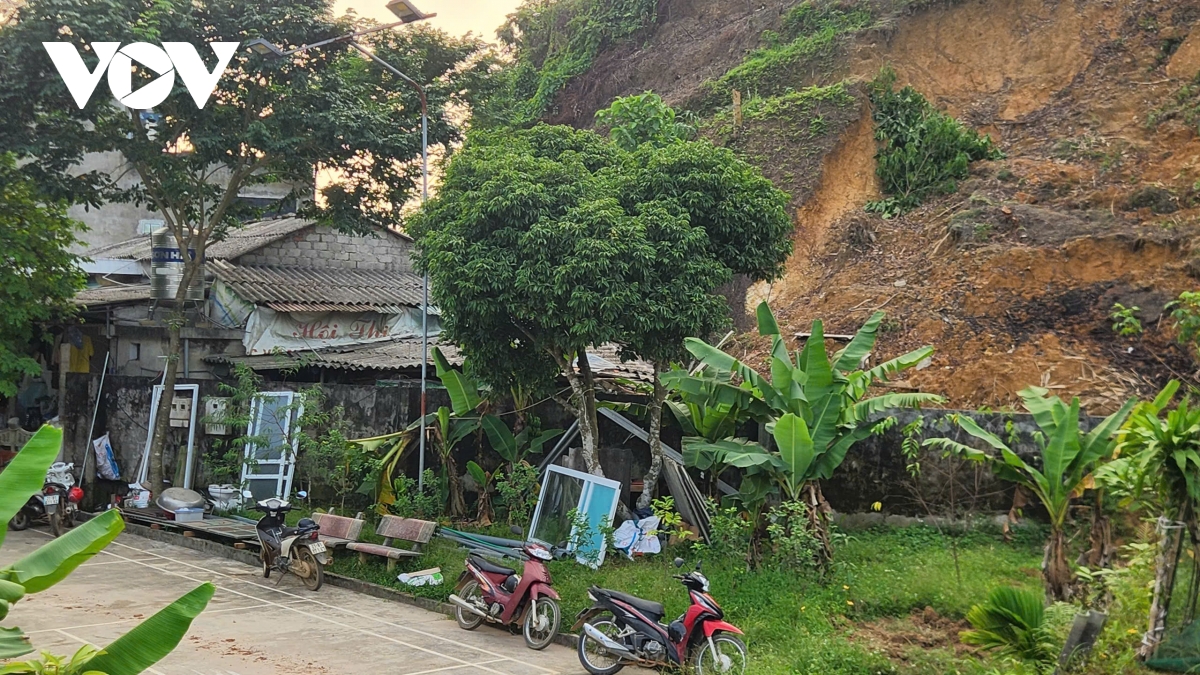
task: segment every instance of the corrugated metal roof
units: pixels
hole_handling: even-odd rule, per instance
[[[403,338],[343,347],[333,347],[297,352],[235,357],[217,355],[206,357],[205,361],[247,366],[256,371],[278,370],[299,367],[357,371],[374,370],[386,371],[408,369],[420,367],[422,359],[422,343],[420,338]],[[463,363],[457,347],[445,345],[440,348],[451,363],[457,365]],[[429,341],[430,350],[439,344],[435,338]]]
[[[238,296],[249,303],[286,306],[288,311],[325,311],[318,308],[334,305],[358,307],[358,311],[373,311],[385,313],[384,309],[394,309],[398,306],[419,307],[422,301],[422,278],[411,273],[349,269],[258,266],[240,266],[224,261],[215,260],[208,263],[209,269]]]
[[[230,231],[224,240],[210,244],[205,255],[206,260],[222,259],[227,260],[235,259],[313,225],[316,221],[292,217],[286,217],[255,222]],[[121,259],[148,260],[151,255],[150,235],[144,235],[125,241],[92,249],[83,255],[94,260],[103,259]]]
[[[80,306],[100,306],[130,302],[148,301],[151,297],[149,284],[146,285],[116,286],[104,286],[92,288],[86,288],[78,292],[73,299],[74,304]]]

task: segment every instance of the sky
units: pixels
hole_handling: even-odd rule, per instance
[[[495,30],[503,23],[506,16],[514,11],[521,0],[414,0],[414,4],[423,12],[438,14],[435,18],[429,20],[430,24],[457,37],[471,31],[489,41],[495,41]],[[336,0],[336,10],[339,15],[352,7],[359,16],[375,19],[384,23],[395,21],[395,17],[386,9],[387,0]]]

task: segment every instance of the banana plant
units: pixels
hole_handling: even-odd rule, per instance
[[[683,433],[682,448],[684,463],[711,477],[713,487],[728,465],[727,459],[729,451],[738,451],[745,442],[731,438],[743,422],[755,419],[766,421],[770,419],[770,409],[759,399],[755,397],[748,383],[732,385],[732,373],[705,366],[695,374],[676,368],[660,376],[663,385],[674,399],[665,402]]]
[[[1093,473],[1100,464],[1112,456],[1117,444],[1117,433],[1136,401],[1130,398],[1119,411],[1109,416],[1087,434],[1080,432],[1080,401],[1075,397],[1069,405],[1040,387],[1029,387],[1018,393],[1042,433],[1034,436],[1039,449],[1040,469],[1022,459],[1004,440],[981,427],[966,414],[953,417],[964,431],[988,445],[999,454],[983,452],[948,438],[926,439],[924,445],[962,454],[966,458],[990,463],[998,478],[1023,486],[1036,496],[1048,513],[1051,529],[1043,563],[1043,576],[1048,598],[1055,601],[1066,601],[1073,576],[1067,557],[1065,529],[1072,500],[1094,485]]]
[[[538,433],[531,427],[525,427],[515,435],[498,416],[486,414],[481,418],[481,423],[493,449],[508,463],[510,468],[524,461],[529,454],[541,454],[545,444],[564,433],[562,429],[552,429]]]
[[[492,495],[494,481],[496,477],[496,471],[490,472],[484,470],[476,461],[468,461],[467,466],[468,472],[478,485],[479,494],[477,506],[477,520],[479,525],[484,527],[489,526],[493,523]]]
[[[812,529],[823,545],[821,555],[825,563],[832,554],[828,534],[828,507],[820,491],[820,481],[830,478],[844,460],[850,447],[874,433],[871,417],[887,409],[917,407],[945,402],[941,396],[924,393],[890,393],[867,397],[871,385],[882,382],[932,356],[933,348],[924,347],[865,370],[860,367],[874,348],[884,313],[876,312],[842,350],[830,357],[826,349],[822,321],[813,321],[811,333],[802,350],[790,354],[776,319],[765,301],[757,307],[758,333],[771,338],[770,376],[764,376],[740,360],[696,338],[686,339],[685,346],[695,357],[713,370],[734,373],[768,412],[767,430],[774,438],[778,451],[771,451],[760,444],[746,443],[739,449],[725,451],[724,458],[729,465],[764,474],[781,489],[786,498],[805,501],[812,519]],[[755,478],[751,497],[758,499],[764,481]]]
[[[190,626],[191,620],[203,610],[215,590],[211,584],[204,584],[146,621],[101,651],[87,645],[68,660],[44,653],[40,660],[7,663],[0,667],[0,675],[53,672],[63,675],[83,675],[87,673],[105,673],[109,675],[135,675],[149,668],[175,648]],[[12,563],[0,568],[0,620],[5,619],[13,606],[28,594],[41,592],[60,582],[79,566],[96,555],[124,530],[124,522],[119,511],[111,509]],[[42,488],[47,470],[62,448],[62,430],[45,425],[29,441],[0,475],[0,523],[6,523],[31,495]],[[0,628],[0,661],[7,661],[33,652],[28,638],[18,627]],[[0,543],[5,535],[0,529]]]

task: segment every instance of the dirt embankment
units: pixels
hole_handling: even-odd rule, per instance
[[[1200,0],[953,0],[911,3],[845,39],[827,68],[786,74],[795,87],[872,79],[885,64],[939,107],[992,136],[1007,157],[977,164],[955,194],[940,198],[903,217],[886,221],[861,209],[876,196],[874,126],[860,86],[852,84],[857,104],[831,115],[824,135],[794,133],[798,124],[748,120],[740,132],[709,136],[733,148],[793,195],[797,224],[795,253],[782,279],[750,289],[748,302],[769,299],[787,331],[803,332],[814,318],[825,318],[827,333],[850,333],[877,308],[889,312],[878,355],[882,359],[927,343],[939,349],[932,366],[912,374],[904,386],[946,394],[957,407],[1006,406],[1016,403],[1016,392],[1030,384],[1048,386],[1061,395],[1080,395],[1091,413],[1110,411],[1129,395],[1149,393],[1170,377],[1194,378],[1194,356],[1177,345],[1162,306],[1195,285],[1200,263],[1192,242],[1200,231],[1200,85],[1191,83],[1200,74]],[[777,30],[785,13],[799,2],[720,3],[710,0],[663,0],[659,23],[645,41],[601,55],[593,72],[563,91],[558,121],[584,123],[614,96],[653,88],[672,102],[693,100],[705,79],[717,79],[759,45],[762,30]],[[1138,308],[1145,335],[1126,339],[1114,335],[1108,315],[1115,302]],[[735,348],[753,357],[764,346],[748,335]],[[826,3],[849,8],[867,0],[830,0]]]

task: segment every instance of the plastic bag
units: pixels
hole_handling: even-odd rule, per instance
[[[107,433],[92,442],[94,450],[97,477],[114,481],[120,479],[120,473],[110,441]]]

